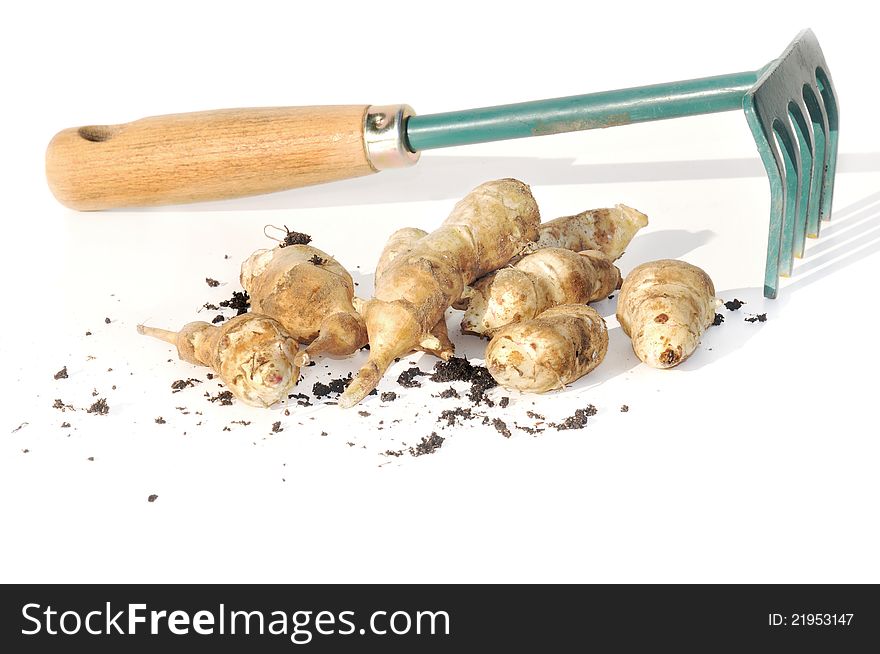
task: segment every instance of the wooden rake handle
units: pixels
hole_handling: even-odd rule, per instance
[[[184,203],[249,196],[365,175],[386,168],[415,164],[419,156],[405,148],[405,122],[413,112],[407,106],[327,106],[231,109],[151,117],[124,124],[79,127],[60,131],[51,141],[46,152],[46,173],[49,186],[58,201],[72,209],[88,210]]]

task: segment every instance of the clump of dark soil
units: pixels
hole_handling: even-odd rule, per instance
[[[414,447],[409,447],[409,453],[415,457],[427,454],[432,454],[441,447],[445,439],[444,437],[440,436],[435,432],[432,432],[430,436],[423,437],[421,441]]]
[[[167,421],[161,416],[158,417],[154,419],[156,420],[154,422],[157,424],[166,424]]]
[[[463,420],[471,420],[477,417],[473,412],[471,408],[458,407],[454,409],[447,409],[441,412],[438,418],[438,422],[446,421],[448,428],[460,423],[461,425]]]
[[[295,394],[288,395],[288,399],[297,399],[297,405],[306,407],[312,406],[311,399],[307,394],[299,393]]]
[[[427,376],[430,374],[420,370],[418,367],[412,367],[400,374],[397,380],[398,384],[406,388],[421,387],[421,383],[415,379],[418,376]]]
[[[714,319],[712,323],[713,326],[717,326],[721,325],[724,321],[725,320],[723,315],[718,313],[715,313]]]
[[[382,402],[391,402],[397,400],[397,394],[394,392],[383,392],[380,397]]]
[[[403,450],[391,450],[389,449],[384,452],[385,457],[386,456],[399,457],[403,454]]]
[[[202,383],[200,379],[190,378],[185,380],[181,379],[175,381],[171,383],[172,392],[176,393],[186,388],[191,387],[198,383]]]
[[[455,398],[457,399],[461,397],[458,392],[455,388],[451,386],[438,394],[438,397],[444,399]]]
[[[729,311],[735,311],[741,308],[745,304],[745,302],[735,298],[733,300],[725,302],[724,305]]]
[[[278,433],[284,430],[281,426],[281,422],[277,421],[272,424],[271,431],[273,433]]]
[[[68,371],[66,366],[63,367],[63,368],[54,374],[54,378],[55,380],[66,379],[68,378]]]
[[[100,415],[104,415],[108,414],[110,408],[105,398],[100,398],[91,405],[87,410],[88,413],[92,413]]]
[[[621,413],[627,413],[629,410],[629,406],[625,404],[623,405],[621,405],[620,410]]]
[[[226,320],[225,316],[221,314],[217,314],[212,320],[212,324],[217,324],[222,322]]]
[[[323,266],[326,262],[326,260],[316,254],[315,253],[308,261],[314,265],[319,266]]]
[[[315,398],[319,398],[329,396],[331,390],[329,386],[320,382],[314,382],[312,389],[312,393]]]
[[[511,437],[511,432],[504,421],[499,418],[492,419],[492,423],[496,430],[504,436],[504,437],[509,438]]]
[[[509,404],[510,398],[506,396],[500,398],[498,405],[502,408],[506,408]]]
[[[148,496],[147,501],[151,503],[155,502],[158,498],[158,495],[156,494],[152,494]]]
[[[250,299],[247,291],[233,291],[231,298],[227,300],[224,300],[219,303],[220,307],[228,308],[236,311],[236,315],[241,315],[247,313],[250,308]]]
[[[589,417],[596,415],[597,411],[596,406],[589,405],[585,408],[581,409],[577,409],[573,415],[567,418],[561,423],[550,423],[550,427],[554,427],[558,430],[583,429],[586,425]]]
[[[493,379],[485,367],[472,365],[468,360],[462,357],[453,357],[446,361],[438,362],[434,368],[434,372],[429,379],[435,382],[467,381],[471,383],[471,387],[468,393],[468,397],[472,403],[476,405],[484,402],[489,406],[494,406],[493,402],[485,395],[486,391],[497,386],[497,382]]]
[[[312,237],[306,234],[289,230],[285,225],[284,228],[286,235],[279,245],[279,247],[284,247],[292,245],[306,245],[312,241]]]
[[[228,390],[224,390],[217,393],[215,396],[212,396],[206,392],[205,395],[211,403],[218,403],[222,406],[229,406],[233,404],[233,396],[232,392]]]
[[[68,410],[75,411],[74,405],[66,404],[60,399],[55,399],[53,404],[53,408],[61,410],[62,412],[66,412]]]
[[[208,286],[213,288],[219,286],[220,282],[214,279],[210,278],[205,278],[205,281]]]
[[[762,323],[767,321],[767,313],[759,314],[745,319],[746,322],[753,323],[758,322]]]

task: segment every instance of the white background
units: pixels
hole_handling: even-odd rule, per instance
[[[154,1],[139,8],[127,3],[16,3],[4,9],[1,45],[4,78],[2,164],[4,317],[0,345],[3,394],[0,427],[0,581],[305,581],[879,582],[876,371],[877,267],[880,262],[880,136],[877,127],[876,18],[846,3],[570,3],[187,3]],[[720,297],[748,303],[708,333],[694,357],[674,371],[652,371],[639,364],[613,318],[614,300],[596,306],[608,319],[612,344],[602,367],[561,394],[517,398],[488,415],[528,425],[527,409],[559,420],[591,402],[600,410],[584,430],[501,437],[490,425],[438,431],[448,439],[433,456],[388,458],[380,453],[438,430],[437,412],[464,403],[428,397],[437,384],[406,392],[394,383],[402,362],[381,386],[404,396],[386,407],[371,396],[357,412],[328,407],[265,410],[210,405],[202,395],[213,383],[171,395],[170,382],[207,372],[177,361],[170,347],[135,334],[139,321],[172,328],[211,315],[196,310],[237,290],[237,266],[253,249],[268,246],[262,226],[284,224],[308,233],[352,271],[364,292],[386,236],[401,225],[435,228],[458,198],[482,181],[510,175],[531,183],[545,219],[622,201],[648,213],[652,222],[619,263],[624,273],[646,259],[680,256],[710,272]],[[171,209],[80,214],[57,205],[44,184],[43,153],[52,134],[66,126],[122,122],[149,115],[235,106],[408,102],[422,114],[755,69],[779,55],[799,30],[810,25],[820,38],[840,96],[841,140],[834,217],[775,302],[761,299],[769,187],[741,112],[425,153],[414,169],[259,198]],[[362,357],[308,369],[304,386],[357,368]],[[450,327],[460,351],[478,361],[483,344],[458,336],[452,311]],[[86,415],[94,389],[109,400],[109,416]],[[56,397],[79,408],[71,414],[50,408]],[[764,311],[769,321],[752,325],[742,319]],[[52,379],[64,364],[71,378]],[[411,356],[426,371],[434,361]],[[224,282],[210,290],[206,275]]]

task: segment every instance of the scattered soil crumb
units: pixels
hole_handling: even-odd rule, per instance
[[[155,502],[158,498],[158,495],[156,494],[152,494],[148,496],[147,501],[151,503]]]
[[[530,410],[526,411],[528,417],[538,420],[545,420],[545,416]]]
[[[725,320],[723,315],[718,313],[715,313],[714,319],[712,324],[713,326],[717,326],[721,325],[724,321]]]
[[[93,388],[93,390],[91,394],[93,397],[97,397],[99,394],[99,393],[96,388]]]
[[[612,295],[609,295],[607,299],[610,300],[614,299],[615,295],[611,294]]]
[[[627,413],[629,410],[629,406],[625,404],[623,405],[621,405],[620,410],[621,413]]]
[[[106,325],[111,323],[111,319],[109,317],[105,317],[104,321]]]
[[[452,427],[457,424],[461,424],[465,420],[471,420],[477,417],[473,412],[471,408],[458,407],[454,409],[448,409],[441,412],[437,420],[439,422],[446,421],[448,427]]]
[[[432,454],[441,447],[445,439],[444,437],[440,436],[435,432],[432,432],[430,436],[423,437],[421,441],[414,447],[409,447],[409,453],[415,457],[427,454]]]
[[[581,429],[586,426],[588,418],[595,415],[597,411],[596,407],[590,404],[585,408],[576,410],[574,415],[567,418],[561,423],[550,423],[550,427],[554,427],[558,430]]]
[[[21,452],[25,454],[30,452],[30,450],[26,448],[24,449],[22,449]]]
[[[391,402],[397,400],[397,394],[394,392],[383,392],[380,397],[382,402]]]
[[[60,399],[55,399],[53,404],[53,408],[61,410],[62,412],[66,412],[68,410],[75,411],[75,409],[71,404],[66,404]]]
[[[211,403],[219,402],[220,405],[224,406],[228,406],[233,404],[233,395],[231,391],[226,390],[219,392],[214,396],[210,396],[207,392],[205,395]]]
[[[247,291],[233,291],[231,298],[220,302],[220,307],[232,309],[236,311],[236,315],[242,315],[248,312],[250,308],[250,299]]]
[[[317,266],[321,266],[326,263],[326,260],[315,254],[309,260],[310,263]]]
[[[329,434],[325,431],[322,431],[320,435],[322,436],[326,436]]]
[[[500,433],[506,438],[510,438],[511,432],[504,421],[499,418],[492,419],[492,423],[496,430]]]
[[[359,410],[358,414],[363,417],[369,417],[371,414],[367,411],[362,411],[364,410],[360,411]]]
[[[505,396],[501,398],[498,404],[500,408],[506,408],[509,404],[510,398],[506,396]]]
[[[218,311],[220,307],[214,304],[210,303],[205,303],[203,306],[204,309],[211,311]]]
[[[86,331],[85,334],[85,336],[91,336],[92,334],[92,332],[90,331]]]
[[[109,411],[110,408],[105,398],[100,398],[90,406],[87,410],[88,413],[93,413],[101,415],[106,415]]]
[[[68,378],[68,371],[66,366],[63,367],[63,368],[54,374],[54,378],[55,380],[66,379]]]
[[[21,424],[14,429],[13,429],[11,433],[15,433],[17,432],[30,423],[27,422],[22,422]]]
[[[153,421],[157,424],[166,424],[167,421],[161,416],[158,417]]]
[[[399,457],[403,454],[404,450],[391,450],[389,449],[384,452],[385,457],[386,456],[395,457]]]
[[[339,394],[343,393],[352,381],[352,375],[350,372],[347,377],[334,379],[329,382],[328,387],[331,392]]]
[[[525,432],[531,435],[536,435],[546,430],[541,428],[525,426],[522,426],[515,424],[515,428]]]
[[[746,303],[736,298],[731,301],[725,302],[724,305],[729,311],[735,311],[741,308]]]
[[[745,319],[746,323],[747,322],[753,323],[758,322],[762,323],[767,321],[767,313],[759,314]]]
[[[459,393],[455,388],[450,386],[450,387],[441,392],[438,397],[445,399],[454,398],[459,399],[460,397]]]
[[[350,441],[347,441],[346,444],[347,445],[350,447],[354,447],[355,445],[355,443]]]
[[[406,388],[421,387],[421,383],[414,378],[418,376],[427,376],[430,374],[420,370],[418,367],[411,367],[400,374],[397,380],[398,384]]]
[[[238,420],[236,421],[231,421],[231,424],[238,424],[244,426],[249,426],[251,423],[251,421],[242,420]]]
[[[212,288],[220,286],[220,282],[214,279],[210,278],[205,278],[205,281],[209,287],[213,287]]]
[[[190,378],[185,380],[181,379],[175,381],[171,383],[172,392],[176,393],[188,387],[192,387],[198,383],[202,383],[200,379]],[[211,379],[212,375],[208,374],[208,378]]]
[[[296,399],[298,405],[304,407],[313,406],[311,402],[311,398],[307,395],[302,393],[288,395],[288,399]],[[290,415],[289,410],[285,410],[287,411],[285,415]]]
[[[271,431],[273,433],[278,433],[282,431],[283,431],[283,429],[280,421],[277,421],[272,424]]]
[[[72,424],[66,421],[62,423],[60,427],[63,428],[70,428]]]
[[[214,374],[209,372],[209,373],[206,374],[206,376],[208,380],[212,380],[214,378]],[[195,380],[198,381],[200,380]]]
[[[96,459],[92,456],[91,456],[87,458],[87,460],[92,462]]]
[[[306,234],[289,230],[285,225],[284,227],[286,235],[279,245],[279,247],[284,247],[292,245],[306,245],[312,241],[312,237]]]
[[[212,320],[212,324],[217,324],[222,322],[226,320],[225,316],[221,314],[217,314]]]

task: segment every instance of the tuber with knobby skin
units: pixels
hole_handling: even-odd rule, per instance
[[[353,353],[366,344],[367,334],[363,319],[353,306],[354,284],[349,272],[327,253],[307,244],[294,244],[254,252],[242,265],[240,279],[242,285],[249,294],[252,311],[269,316],[280,322],[293,337],[308,346],[297,354],[297,366],[306,366],[314,356],[321,354],[333,357],[342,357]]]
[[[620,258],[637,231],[648,224],[648,217],[635,209],[619,203],[613,208],[603,208],[588,210],[575,215],[557,218],[541,225],[536,244],[538,248],[554,247],[576,251],[597,250],[609,257],[613,261]]]
[[[298,346],[297,341],[276,321],[264,315],[248,313],[233,318],[217,326],[201,321],[188,323],[178,332],[140,325],[136,328],[140,334],[152,336],[176,346],[179,358],[187,362],[212,368],[235,397],[250,405],[267,407],[287,397],[287,392],[298,381],[299,368],[294,362]]]
[[[590,250],[577,253],[570,250],[558,248],[543,248],[520,259],[514,266],[502,269],[481,278],[466,291],[469,301],[461,323],[462,334],[491,335],[492,331],[505,325],[531,319],[552,306],[567,304],[584,304],[605,298],[621,284],[620,272],[607,256],[598,251]]]
[[[624,280],[618,299],[617,317],[622,329],[632,340],[633,350],[640,360],[653,368],[671,368],[685,360],[696,350],[703,332],[713,323],[717,302],[712,281],[702,269],[680,260],[659,260],[640,265],[631,271]]]
[[[374,285],[378,284],[393,261],[399,256],[411,250],[416,242],[427,235],[426,231],[417,228],[405,227],[394,232],[389,238],[381,254],[375,270],[374,279]],[[427,337],[423,339],[415,349],[434,355],[445,361],[454,356],[454,346],[448,336],[445,313],[432,329]],[[355,307],[360,311],[363,307],[363,303],[359,298],[355,298]]]
[[[608,347],[608,332],[603,318],[592,308],[582,304],[566,304],[547,309],[531,320],[507,325],[496,330],[487,347],[485,358],[488,371],[501,386],[523,392],[540,393],[562,388],[587,374],[598,366],[604,358]]]
[[[540,218],[537,205],[527,185],[515,179],[502,179],[481,184],[457,203],[440,228],[416,241],[411,249],[393,259],[376,282],[374,298],[366,302],[363,310],[370,343],[369,359],[340,398],[339,406],[352,407],[374,389],[393,360],[414,348],[427,338],[453,302],[459,298],[465,286],[506,264],[528,244],[536,239]]]

